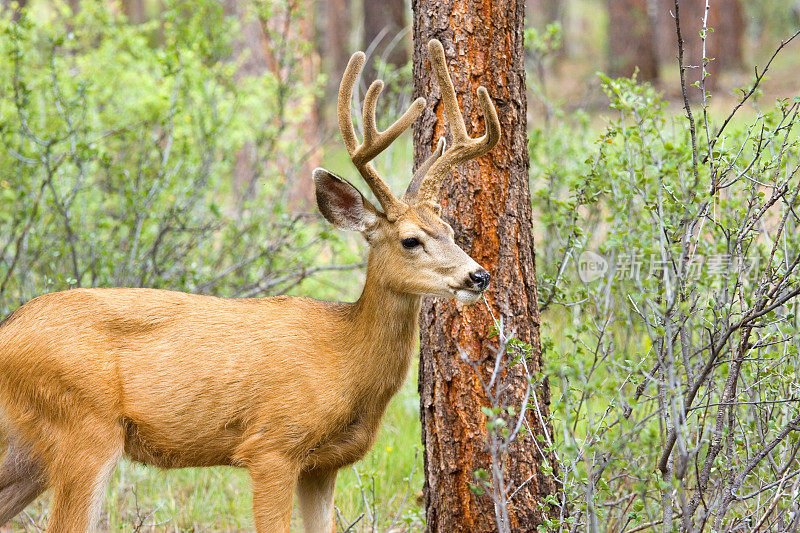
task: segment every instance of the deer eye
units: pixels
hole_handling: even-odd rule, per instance
[[[401,243],[405,249],[412,249],[420,245],[420,240],[414,237],[411,237],[409,238],[402,239]]]

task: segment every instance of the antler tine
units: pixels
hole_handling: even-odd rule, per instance
[[[364,138],[364,143],[361,149],[364,153],[365,160],[371,160],[384,150],[401,134],[405,131],[422,112],[426,104],[425,98],[420,97],[415,100],[402,116],[383,132],[378,131],[376,125],[376,108],[377,100],[384,87],[383,80],[375,80],[370,86],[365,96],[363,112]]]
[[[446,61],[443,47],[440,41],[433,39],[428,44],[433,69],[441,89],[443,105],[452,131],[453,145],[437,160],[432,164],[419,189],[419,198],[426,200],[436,200],[442,182],[456,165],[483,155],[492,149],[498,142],[500,135],[500,124],[496,110],[485,87],[478,87],[477,94],[486,125],[486,132],[482,137],[475,139],[468,136],[464,119],[459,106]]]
[[[442,43],[435,39],[428,42],[428,47],[434,73],[440,86],[441,96],[452,132],[454,147],[467,142],[471,139],[467,136],[466,126],[457,99],[452,81],[446,61]]]
[[[383,132],[377,130],[375,112],[377,100],[384,86],[381,80],[374,81],[370,86],[364,98],[363,112],[364,142],[359,145],[356,136],[351,116],[350,105],[354,86],[365,60],[364,52],[357,52],[350,59],[341,82],[338,98],[338,117],[340,130],[346,147],[353,163],[377,198],[390,220],[396,219],[407,207],[405,203],[397,199],[372,165],[370,161],[383,151],[404,131],[408,128],[424,109],[426,99],[418,97],[400,118]]]
[[[353,88],[365,61],[365,54],[359,51],[353,54],[348,63],[342,78],[338,95],[338,116],[339,128],[343,138],[344,143],[351,156],[357,148],[357,141],[354,126],[352,120],[350,108],[350,101],[352,97]]]
[[[428,158],[422,163],[414,174],[402,198],[405,201],[413,201],[418,195],[421,184],[423,183],[428,172],[431,167],[435,162],[444,152],[446,145],[446,141],[444,136],[442,136],[437,143],[437,146]]]

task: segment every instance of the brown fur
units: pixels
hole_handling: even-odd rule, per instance
[[[229,465],[248,468],[253,479],[255,516],[258,531],[287,530],[293,491],[297,488],[309,532],[331,529],[333,486],[337,469],[360,459],[371,447],[386,405],[405,379],[417,339],[421,294],[443,292],[431,282],[465,277],[476,265],[453,243],[450,229],[426,206],[409,210],[394,224],[381,217],[366,233],[372,245],[364,293],[356,303],[340,304],[293,297],[235,300],[148,289],[77,289],[38,297],[16,311],[15,319],[0,327],[0,412],[12,438],[5,464],[25,464],[23,469],[5,466],[0,473],[0,518],[7,521],[48,485],[56,490],[49,531],[82,531],[90,527],[93,511],[113,465],[122,452],[137,461],[166,468]],[[403,250],[400,241],[408,234],[418,235],[435,254],[424,261]],[[26,496],[8,500],[8,485],[25,488]]]
[[[476,301],[488,282],[488,274],[454,243],[453,230],[438,215],[437,207],[426,199],[410,205],[395,198],[369,164],[356,164],[382,202],[382,213],[347,182],[319,168],[314,173],[320,210],[337,227],[361,232],[370,245],[366,282],[360,300],[348,305],[285,296],[235,300],[150,289],[79,289],[40,296],[20,308],[0,325],[0,424],[9,441],[0,472],[0,526],[49,486],[54,492],[48,532],[75,533],[92,529],[110,473],[121,455],[162,468],[231,465],[247,468],[252,478],[255,527],[261,533],[288,532],[294,491],[298,493],[306,531],[316,533],[333,530],[333,494],[337,470],[362,458],[372,445],[385,408],[406,377],[418,337],[418,322],[422,295],[455,297],[467,303]],[[409,114],[381,134],[371,125],[363,148],[373,157],[410,124]],[[374,115],[375,88],[365,107],[367,119]],[[343,89],[356,80],[351,66]]]
[[[43,491],[45,487],[43,473],[38,464],[30,460],[29,456],[13,442],[9,442],[6,447],[6,451],[3,461],[0,465],[0,526],[19,513]]]
[[[133,459],[163,467],[238,465],[274,479],[273,468],[284,470],[289,463],[295,471],[335,470],[362,457],[371,445],[384,408],[405,377],[414,345],[419,296],[395,298],[395,306],[380,287],[368,287],[359,303],[338,306],[308,299],[282,297],[259,300],[229,300],[147,289],[80,289],[38,297],[20,309],[18,319],[0,329],[0,406],[14,438],[28,446],[30,461],[46,466],[48,484],[56,488],[56,500],[74,492],[93,493],[103,466],[124,451]],[[388,322],[405,322],[405,327],[389,327],[376,336],[373,325],[377,307]],[[15,481],[5,469],[0,479],[4,486]],[[8,452],[6,462],[14,463],[15,452]]]

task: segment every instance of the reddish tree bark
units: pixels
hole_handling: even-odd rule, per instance
[[[672,15],[674,11],[674,0],[648,0],[648,6],[654,22],[653,28],[655,43],[655,49],[658,62],[661,64],[673,65],[676,61],[677,55],[675,25]]]
[[[297,210],[306,211],[316,205],[314,184],[311,178],[313,169],[321,163],[320,123],[317,103],[313,102],[306,113],[306,117],[297,134],[302,140],[304,145],[308,150],[300,163],[299,175],[290,178],[289,197],[289,204]],[[313,43],[315,38],[314,8],[312,0],[299,0],[287,8],[287,16],[292,16],[295,22],[289,26],[294,30],[284,37],[306,43]],[[300,81],[307,87],[313,86],[319,73],[319,58],[312,47],[309,51],[299,54]],[[269,24],[273,21],[262,21],[262,24]],[[278,43],[274,43],[271,48],[275,48]]]
[[[415,165],[419,165],[429,154],[447,127],[439,89],[431,72],[426,42],[435,37],[442,41],[470,136],[480,136],[484,128],[475,90],[483,84],[495,102],[503,131],[498,145],[484,157],[461,166],[442,187],[443,218],[453,225],[458,243],[493,276],[487,298],[496,316],[503,316],[520,339],[531,344],[533,373],[542,367],[528,172],[529,163],[526,127],[526,92],[523,39],[524,0],[414,0],[414,96],[425,96],[429,102],[414,131]],[[421,315],[422,335],[419,380],[426,480],[424,488],[428,530],[434,532],[496,532],[493,505],[489,495],[478,496],[470,490],[476,468],[491,468],[486,448],[485,418],[480,409],[487,403],[483,389],[472,369],[458,358],[461,347],[488,373],[493,359],[492,318],[483,304],[466,307],[452,301],[428,299]],[[544,518],[540,504],[545,496],[556,493],[556,482],[539,468],[545,459],[539,453],[533,437],[553,430],[540,424],[534,408],[527,413],[533,433],[520,438],[513,446],[506,476],[512,489],[522,487],[512,500],[511,527],[512,531],[534,531]],[[526,389],[521,369],[513,366],[508,372],[518,406]],[[548,420],[549,390],[546,386],[534,395],[544,419]],[[546,457],[549,465],[556,465],[553,455]]]
[[[709,26],[715,30],[710,36],[710,51],[715,60],[716,66],[722,70],[742,68],[743,62],[743,39],[746,27],[740,0],[714,0],[709,15]]]
[[[258,19],[248,15],[247,3],[240,0],[225,0],[224,7],[226,15],[236,17],[240,24],[241,33],[233,42],[233,59],[237,59],[246,52],[244,59],[240,64],[236,74],[237,79],[247,76],[260,76],[269,70],[266,48],[266,38]],[[257,178],[257,155],[255,143],[251,142],[246,142],[243,147],[237,152],[233,177],[234,189],[239,196],[243,196]]]
[[[658,61],[655,48],[655,40],[650,19],[648,15],[648,0],[607,0],[609,20],[608,31],[609,75],[613,77],[626,76],[632,76],[637,67],[639,72],[638,79],[648,81],[656,81],[658,77]]]

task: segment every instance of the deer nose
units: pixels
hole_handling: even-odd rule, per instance
[[[485,269],[481,269],[475,272],[471,272],[469,275],[470,279],[477,290],[484,291],[488,286],[490,282],[491,276]]]

